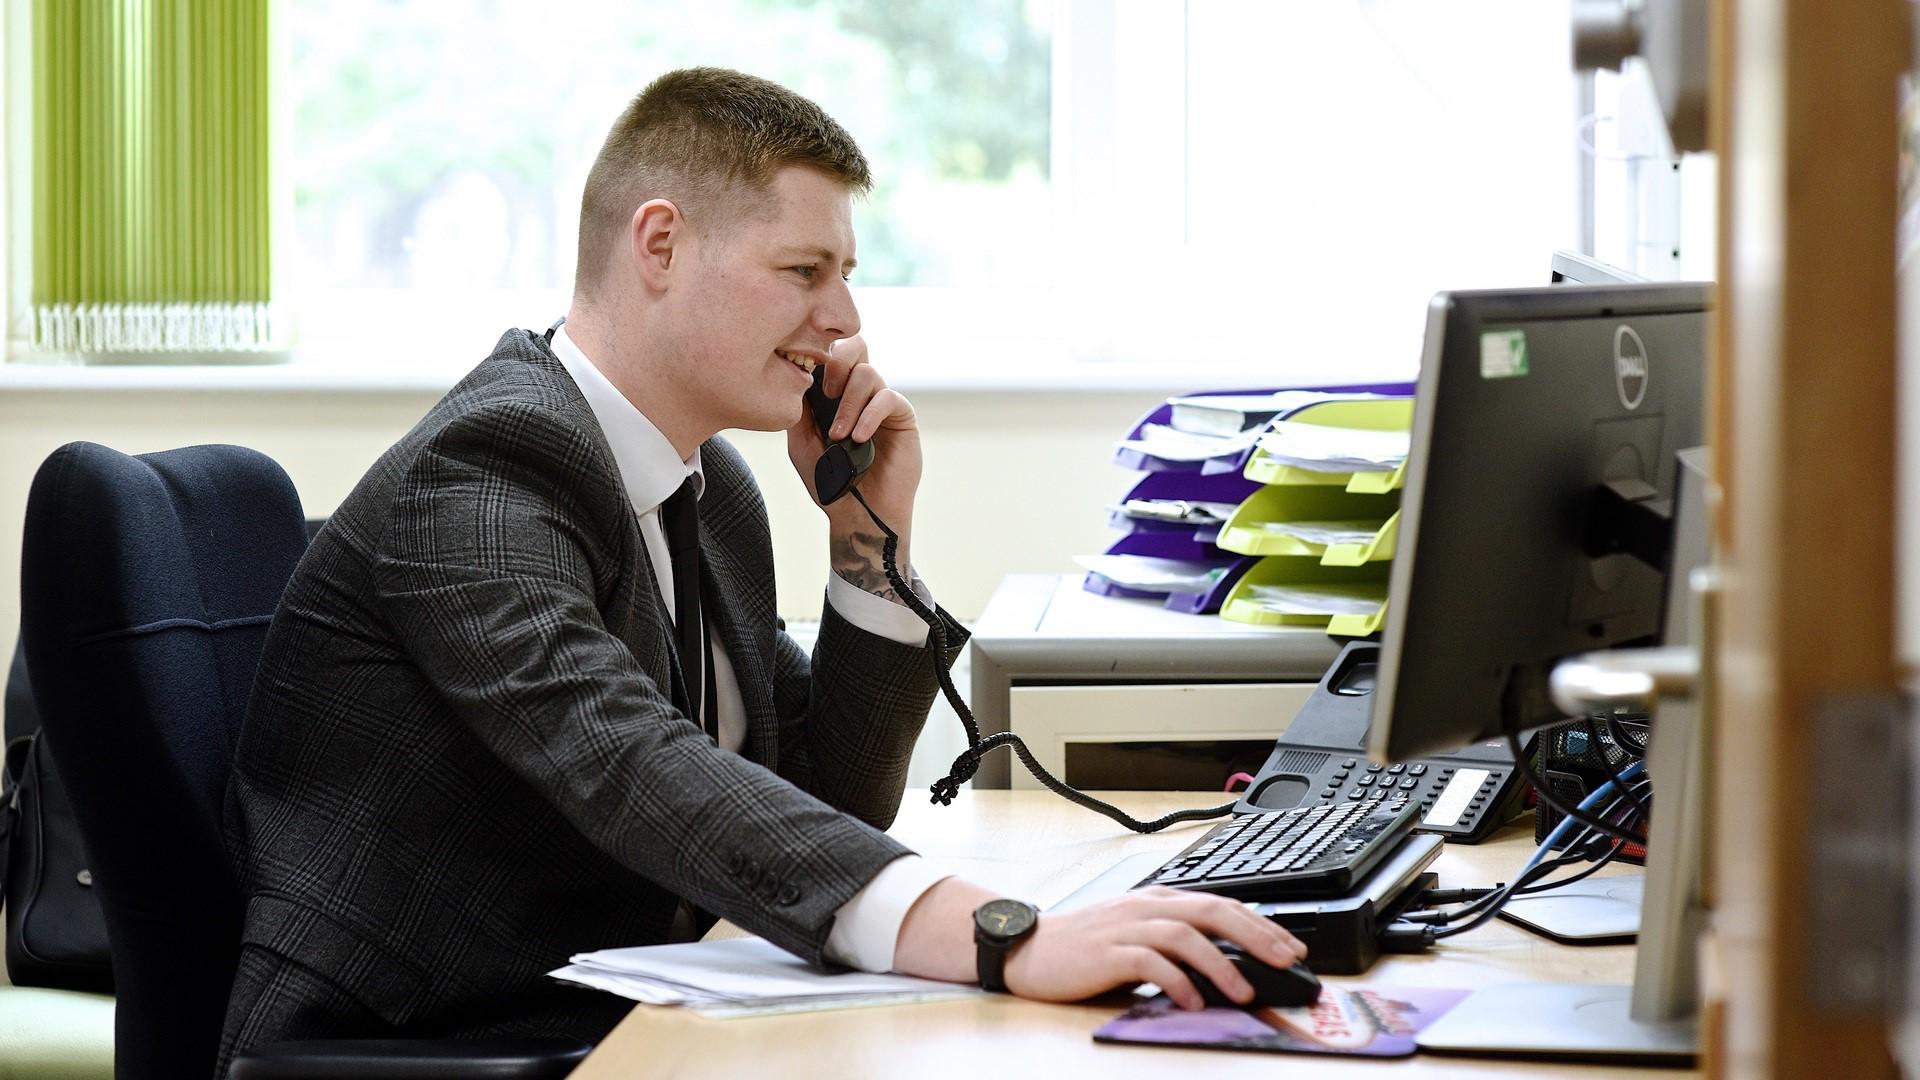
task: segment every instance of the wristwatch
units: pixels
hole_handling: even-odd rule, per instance
[[[1007,957],[1016,946],[1033,932],[1037,925],[1039,910],[1031,904],[1011,899],[994,899],[980,906],[974,913],[978,979],[983,989],[994,992],[1005,992],[1004,969]]]

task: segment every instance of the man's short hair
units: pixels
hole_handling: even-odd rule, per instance
[[[850,135],[815,103],[768,80],[721,68],[676,69],[657,78],[627,106],[610,130],[586,180],[582,199],[575,290],[588,290],[603,272],[613,243],[623,234],[636,207],[653,198],[670,198],[703,236],[722,230],[752,209],[782,168],[798,165],[813,168],[844,183],[852,193],[864,195],[873,185],[867,161]]]

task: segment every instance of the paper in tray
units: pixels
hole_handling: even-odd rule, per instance
[[[1261,625],[1324,626],[1329,634],[1337,636],[1365,636],[1376,631],[1384,618],[1388,563],[1378,562],[1347,566],[1327,564],[1312,556],[1278,555],[1260,558],[1227,594],[1220,613],[1225,620]],[[1326,595],[1341,602],[1325,604],[1321,610],[1308,611],[1290,603],[1284,611],[1259,599],[1256,591],[1265,585],[1289,588],[1304,597],[1319,589],[1331,590]],[[1348,603],[1361,597],[1370,598],[1367,604]]]
[[[1330,565],[1356,565],[1390,558],[1394,550],[1399,502],[1397,494],[1364,495],[1351,493],[1343,488],[1314,485],[1266,485],[1254,491],[1240,505],[1231,519],[1216,533],[1215,542],[1225,549],[1251,555],[1290,555],[1313,556]],[[1334,522],[1368,520],[1372,524],[1365,537],[1345,542],[1315,542],[1274,527],[1289,522]]]
[[[1194,503],[1240,504],[1261,486],[1240,473],[1203,474],[1191,472],[1158,471],[1147,473],[1119,502],[1120,507],[1134,501],[1155,502],[1184,501]],[[1124,532],[1167,532],[1191,535],[1204,542],[1211,542],[1221,527],[1220,523],[1198,523],[1190,521],[1172,521],[1132,516],[1120,511],[1110,512],[1109,523],[1112,528]]]
[[[1379,461],[1352,460],[1352,467],[1343,470],[1328,462],[1321,462],[1318,467],[1305,467],[1299,459],[1273,451],[1285,441],[1272,438],[1276,431],[1306,432],[1310,442],[1313,432],[1324,431],[1330,439],[1353,438],[1366,442],[1377,439],[1400,442],[1411,425],[1412,403],[1410,398],[1368,401],[1333,401],[1298,411],[1270,425],[1253,452],[1244,459],[1243,472],[1250,479],[1269,485],[1338,487],[1357,494],[1375,494],[1399,491],[1404,484],[1406,463],[1403,452],[1395,468],[1379,468]]]
[[[1116,449],[1114,462],[1123,467],[1136,470],[1196,473],[1203,475],[1242,471],[1253,452],[1252,446],[1223,455],[1196,461],[1162,458],[1147,452],[1139,445],[1148,425],[1167,426],[1172,418],[1174,405],[1169,401],[1160,404],[1139,419]],[[1407,382],[1319,387],[1305,387],[1209,391],[1181,396],[1184,401],[1202,400],[1208,397],[1231,397],[1277,393],[1287,389],[1303,389],[1342,394],[1375,394],[1406,398],[1413,393],[1414,384]]]
[[[1104,556],[1076,558],[1089,569],[1082,583],[1085,590],[1099,595],[1160,599],[1169,610],[1192,614],[1211,614],[1218,611],[1237,583],[1260,560],[1235,555],[1188,534],[1160,532],[1135,532],[1119,538]],[[1127,574],[1110,575],[1100,572],[1099,560],[1117,556],[1174,561],[1192,570],[1206,574],[1203,582],[1185,587],[1140,587],[1138,583],[1129,583]]]
[[[1260,560],[1256,557],[1243,556],[1232,561],[1208,589],[1192,592],[1175,591],[1167,595],[1164,606],[1171,610],[1188,614],[1216,614],[1241,578]]]
[[[1237,561],[1237,557],[1207,542],[1198,541],[1190,535],[1161,532],[1138,532],[1125,535],[1113,544],[1103,556],[1085,556],[1075,559],[1090,568],[1082,586],[1088,591],[1101,595],[1165,599],[1173,592],[1213,592]],[[1208,574],[1204,582],[1192,587],[1173,589],[1164,585],[1144,586],[1138,578],[1124,573],[1102,573],[1098,560],[1115,556],[1171,561]],[[1159,576],[1142,574],[1140,578]]]

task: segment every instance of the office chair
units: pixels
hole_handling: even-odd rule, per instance
[[[239,950],[242,899],[222,835],[224,788],[270,618],[308,539],[298,497],[284,470],[263,454],[235,446],[197,446],[134,457],[82,441],[57,449],[38,470],[28,496],[22,570],[23,639],[46,739],[69,788],[107,924],[116,989],[115,1068],[119,1078],[208,1076],[212,1071]],[[591,1047],[562,1039],[428,1040],[400,1039],[285,1043],[252,1051],[234,1063],[230,1076],[244,1080],[317,1080],[321,1078],[556,1077],[569,1073]]]

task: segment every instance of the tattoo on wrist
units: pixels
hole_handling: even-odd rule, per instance
[[[856,530],[847,535],[834,537],[830,546],[831,567],[838,575],[859,588],[895,603],[903,603],[899,593],[888,580],[884,568],[883,549],[885,538],[881,533]]]

